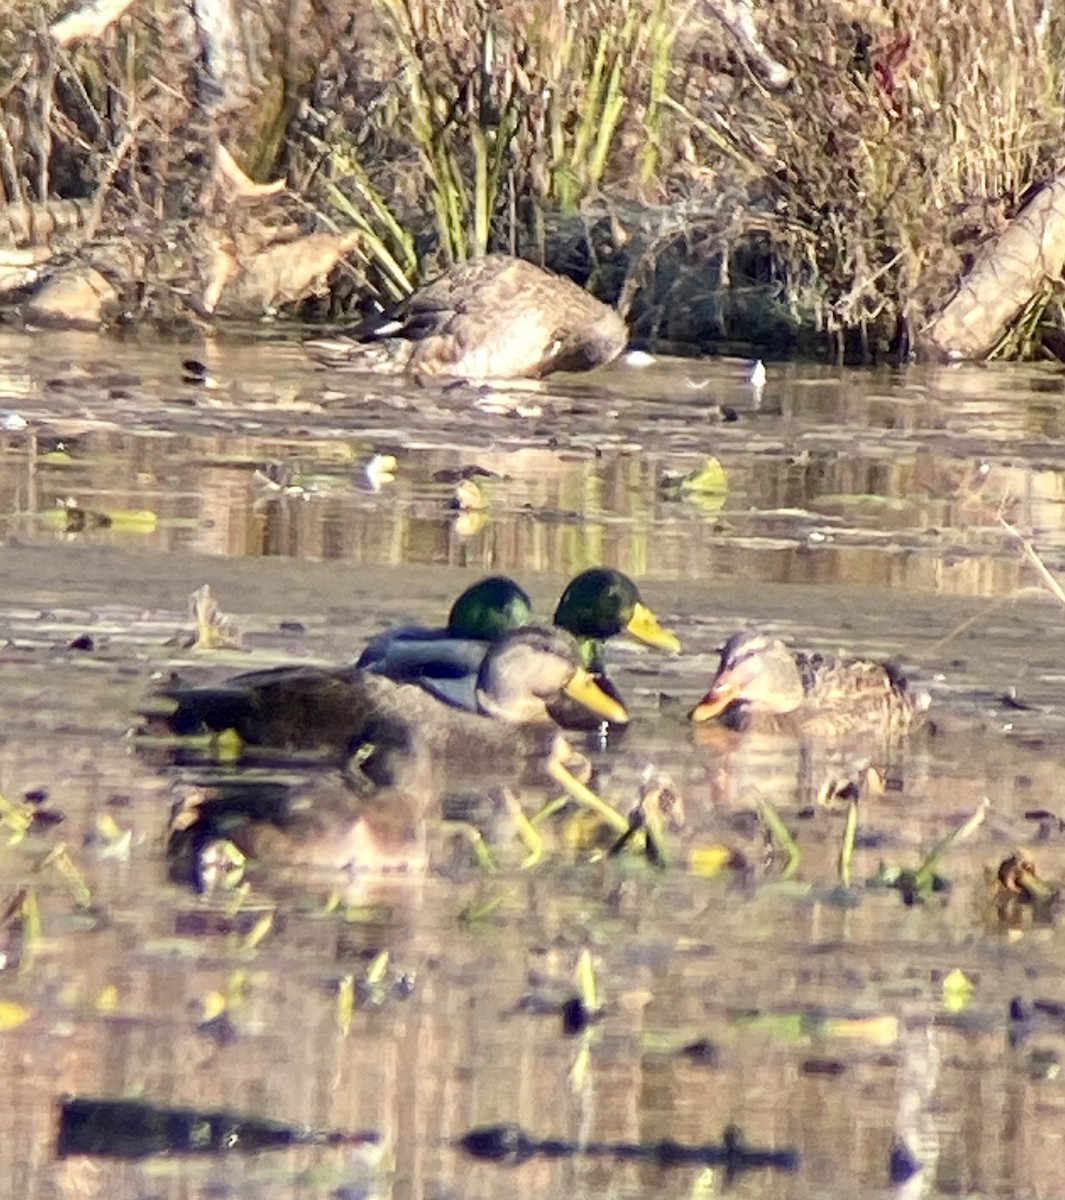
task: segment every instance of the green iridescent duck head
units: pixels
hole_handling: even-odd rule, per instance
[[[574,577],[566,587],[555,611],[554,623],[574,635],[580,643],[586,665],[595,660],[598,643],[623,632],[648,645],[674,652],[680,651],[680,643],[676,635],[662,625],[656,616],[644,602],[636,585],[628,576],[612,568],[599,567],[589,569]]]
[[[532,617],[532,603],[526,592],[507,576],[492,576],[481,580],[467,588],[454,602],[450,610],[447,625],[448,637],[473,639],[496,643],[507,633],[528,624]]]

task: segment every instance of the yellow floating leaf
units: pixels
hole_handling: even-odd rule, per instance
[[[243,741],[235,729],[227,729],[218,734],[215,740],[215,753],[219,762],[234,762],[240,758],[243,750]]]
[[[943,981],[943,1004],[948,1012],[957,1013],[966,1009],[970,1003],[974,989],[971,981],[959,968],[954,968],[946,976]]]
[[[217,990],[207,992],[203,999],[203,1015],[202,1019],[204,1023],[214,1020],[226,1010],[227,1004],[225,996]]]
[[[244,939],[243,946],[245,950],[255,949],[271,930],[273,923],[273,912],[265,912],[256,922]]]
[[[860,1040],[877,1045],[890,1045],[898,1040],[898,1017],[885,1014],[879,1016],[864,1018],[829,1018],[824,1023],[823,1030],[826,1035],[835,1037]]]
[[[589,1075],[590,1059],[590,1044],[586,1037],[582,1042],[569,1073],[569,1081],[571,1089],[574,1093],[579,1093],[586,1086]]]
[[[17,1002],[0,1000],[0,1033],[15,1029],[24,1023],[32,1014],[31,1010]]]
[[[338,988],[336,1010],[338,1028],[346,1036],[350,1029],[355,1005],[355,997],[354,976],[346,973],[341,979]]]
[[[117,987],[113,985],[107,985],[98,993],[95,999],[94,1004],[95,1009],[101,1013],[107,1013],[114,1012],[118,1004],[119,995]]]
[[[152,510],[110,510],[105,510],[105,515],[110,518],[112,528],[122,531],[135,532],[151,532],[156,529],[158,522],[158,515]]]
[[[733,851],[728,846],[721,844],[711,844],[693,848],[690,858],[690,872],[699,877],[711,877],[730,866],[733,860]]]
[[[386,949],[379,952],[371,963],[366,975],[366,982],[370,985],[378,985],[384,980],[387,970],[390,956],[389,951]]]
[[[702,467],[689,473],[680,481],[680,488],[683,493],[693,493],[721,495],[727,493],[728,487],[726,473],[719,460],[714,457],[709,457]]]

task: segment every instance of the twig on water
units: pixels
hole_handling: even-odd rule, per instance
[[[999,522],[1012,537],[1016,538],[1025,557],[1034,567],[1047,588],[1063,607],[1065,607],[1065,591],[1055,577],[1046,566],[1031,540],[1025,537],[1012,525],[1005,518],[1000,515]]]

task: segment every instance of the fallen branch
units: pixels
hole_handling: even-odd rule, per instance
[[[1036,570],[1047,588],[1063,607],[1065,607],[1065,591],[1055,577],[1046,566],[1031,540],[1025,537],[1012,525],[1005,518],[1000,516],[999,520],[1004,529],[1012,536],[1017,539],[1023,554]]]

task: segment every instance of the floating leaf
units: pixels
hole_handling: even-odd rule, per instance
[[[863,1018],[831,1018],[824,1021],[822,1029],[827,1036],[860,1040],[879,1045],[891,1045],[898,1039],[898,1018],[893,1015],[885,1014],[879,1016]]]
[[[346,1036],[350,1030],[355,1004],[355,996],[354,977],[350,974],[346,974],[339,980],[336,1007],[337,1023],[342,1033]]]
[[[271,911],[263,914],[256,922],[244,939],[242,948],[247,951],[254,950],[272,929],[274,917],[273,912]]]
[[[50,868],[56,872],[69,889],[77,906],[81,908],[90,908],[92,901],[92,894],[84,876],[71,857],[65,843],[58,843],[39,863],[37,869],[42,870]]]
[[[384,949],[377,954],[371,963],[366,973],[365,979],[368,984],[373,985],[380,984],[384,979],[389,965],[389,951]]]
[[[598,1010],[599,1005],[594,967],[590,953],[587,948],[583,948],[580,954],[576,970],[576,980],[581,1001],[589,1012],[594,1012]]]
[[[15,1029],[21,1025],[32,1015],[32,1011],[26,1007],[14,1001],[0,1000],[0,1033]]]
[[[728,491],[727,475],[719,460],[714,457],[709,457],[702,467],[691,472],[682,478],[679,485],[681,492],[685,494],[693,493],[723,495]]]
[[[0,828],[8,831],[7,845],[14,846],[21,842],[33,821],[33,806],[23,801],[10,801],[0,794]]]
[[[206,1023],[215,1019],[225,1012],[227,1005],[225,996],[217,990],[211,990],[204,995],[202,1009],[202,1022]]]
[[[95,1009],[101,1013],[107,1013],[114,1012],[118,1004],[119,995],[117,987],[113,985],[108,985],[100,990],[95,999],[94,1004]]]
[[[724,869],[733,865],[735,858],[734,850],[723,844],[709,844],[693,848],[690,857],[690,870],[692,874],[702,878],[712,877]]]
[[[394,455],[376,453],[368,460],[364,468],[364,474],[368,485],[374,491],[378,491],[385,484],[394,482],[397,460]]]
[[[219,733],[214,739],[215,754],[219,762],[234,762],[240,759],[244,745],[243,740],[235,729],[228,729]]]
[[[945,977],[943,983],[943,1003],[947,1011],[953,1013],[959,1013],[967,1008],[971,1000],[974,989],[971,981],[959,968],[954,968]]]
[[[111,527],[117,531],[149,533],[156,529],[158,522],[157,514],[151,510],[117,510],[107,509],[104,514],[109,518]]]
[[[212,650],[239,646],[239,639],[232,625],[231,618],[223,614],[214,597],[208,584],[204,584],[190,595],[190,610],[196,622],[196,636],[191,648],[199,650]]]

